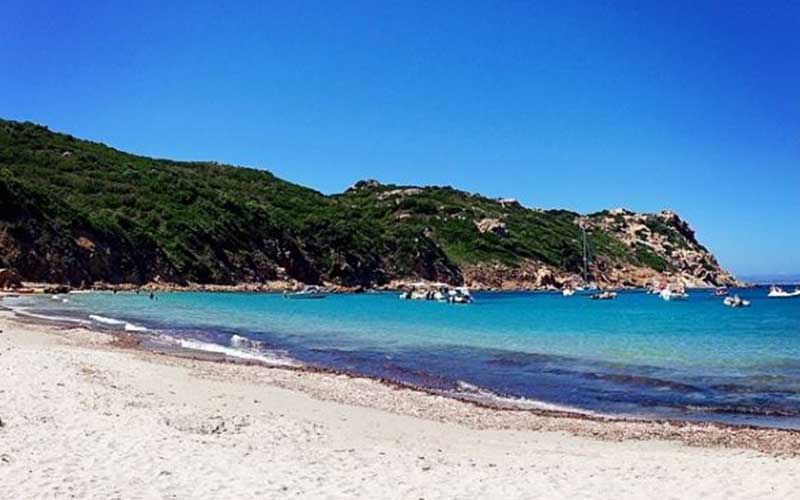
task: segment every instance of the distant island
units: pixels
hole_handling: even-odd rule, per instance
[[[529,209],[512,199],[494,199],[448,187],[389,186],[373,180],[361,181],[343,193],[330,196],[277,178],[268,171],[224,165],[213,162],[182,162],[142,157],[60,133],[36,124],[0,120],[0,268],[11,269],[25,280],[88,287],[111,285],[198,287],[213,285],[258,289],[280,289],[306,283],[344,289],[395,288],[414,281],[444,282],[482,289],[539,289],[581,285],[591,281],[603,287],[639,287],[659,281],[677,281],[693,287],[734,285],[738,283],[698,241],[688,223],[674,213],[641,214],[619,209],[584,215],[566,210]]]

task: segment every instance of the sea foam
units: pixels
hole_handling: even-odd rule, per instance
[[[191,339],[169,338],[168,340],[176,343],[186,349],[216,353],[231,357],[253,361],[257,361],[274,366],[298,366],[298,363],[292,360],[274,353],[255,352],[239,348]]]
[[[524,410],[537,410],[557,412],[565,412],[585,415],[600,416],[602,415],[591,411],[564,405],[554,404],[527,398],[503,396],[458,379],[457,384],[457,389],[449,394],[455,397],[474,400],[480,402],[505,407]]]
[[[56,315],[45,315],[31,312],[24,308],[20,307],[13,307],[7,307],[17,315],[38,319],[59,322],[75,323],[85,325],[91,325],[91,322],[83,319]]]
[[[124,325],[125,323],[124,321],[112,318],[102,316],[93,314],[91,314],[88,318],[99,323],[110,325]]]
[[[114,326],[123,326],[125,331],[132,332],[145,332],[149,330],[144,327],[137,325],[122,320],[93,314],[88,317],[94,321],[105,325]]]

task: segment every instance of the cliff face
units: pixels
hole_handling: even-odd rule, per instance
[[[41,126],[0,120],[0,268],[13,268],[26,279],[88,286],[98,282],[143,284],[149,282],[224,284],[294,281],[355,286],[383,286],[395,280],[429,280],[482,287],[515,288],[556,287],[582,281],[583,243],[581,225],[587,229],[591,279],[606,285],[644,285],[665,277],[692,285],[733,284],[733,279],[696,240],[692,229],[673,212],[649,215],[617,210],[584,216],[566,210],[528,210],[513,200],[496,200],[446,187],[391,186],[364,180],[340,195],[328,196],[281,180],[264,171],[201,162],[189,163],[140,157],[50,131]]]
[[[656,214],[640,214],[621,209],[591,215],[584,220],[589,229],[607,234],[624,244],[630,253],[637,257],[640,266],[622,262],[606,264],[601,260],[597,270],[599,280],[611,283],[628,280],[633,285],[651,283],[655,280],[667,280],[677,281],[691,287],[723,286],[732,286],[737,284],[735,278],[728,272],[721,268],[716,259],[696,238],[694,230],[674,212],[666,210]]]

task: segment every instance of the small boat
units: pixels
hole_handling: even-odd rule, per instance
[[[573,296],[576,292],[574,289],[567,287],[562,290],[562,296],[567,297]]]
[[[594,300],[612,300],[617,298],[617,293],[613,291],[600,291],[590,296]]]
[[[416,290],[411,291],[408,296],[411,300],[430,300],[430,293],[423,290],[414,289]]]
[[[800,287],[796,288],[793,292],[789,292],[785,291],[780,287],[776,286],[771,286],[768,295],[769,298],[791,298],[800,297]]]
[[[469,304],[473,302],[471,294],[467,287],[456,287],[448,291],[447,302],[454,304]]]
[[[658,294],[662,299],[666,301],[680,301],[687,300],[689,296],[688,295],[683,288],[679,288],[673,289],[671,287],[667,287]]]
[[[323,299],[327,297],[327,294],[324,290],[317,286],[307,286],[302,290],[297,292],[289,293],[284,291],[284,298],[291,299]]]
[[[738,295],[730,296],[726,297],[723,301],[724,305],[731,308],[748,307],[750,306],[750,301],[742,299]]]
[[[413,300],[434,301],[442,303],[446,303],[467,304],[472,303],[473,300],[468,287],[455,287],[442,283],[435,284],[422,283],[412,284],[410,289],[402,292],[398,297],[402,300]]]
[[[728,292],[727,288],[723,287],[719,287],[714,290],[713,295],[718,297],[723,296],[727,296]]]
[[[646,293],[652,295],[660,295],[662,292],[670,287],[669,282],[659,281],[647,287]]]

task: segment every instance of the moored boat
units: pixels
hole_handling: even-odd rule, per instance
[[[435,301],[444,303],[467,304],[472,303],[473,299],[469,290],[467,287],[452,287],[443,283],[419,283],[410,285],[410,289],[402,292],[398,297],[403,300],[416,300]]]
[[[788,292],[782,289],[781,287],[773,285],[770,289],[768,296],[770,298],[796,298],[800,297],[800,287],[798,287],[792,292]]]
[[[734,294],[736,295],[726,297],[723,301],[723,304],[728,307],[733,308],[749,307],[751,303],[747,300],[740,298],[738,294]]]
[[[669,301],[680,301],[687,300],[689,296],[688,295],[683,287],[678,287],[666,286],[659,294],[662,300]]]
[[[455,304],[470,304],[473,300],[470,292],[467,287],[458,287],[448,290],[447,302]]]
[[[284,292],[284,297],[288,299],[323,299],[327,297],[327,293],[321,288],[317,286],[305,286],[302,291],[294,292]]]
[[[590,297],[594,300],[612,300],[617,298],[617,293],[613,291],[609,291],[600,291],[595,293]]]

